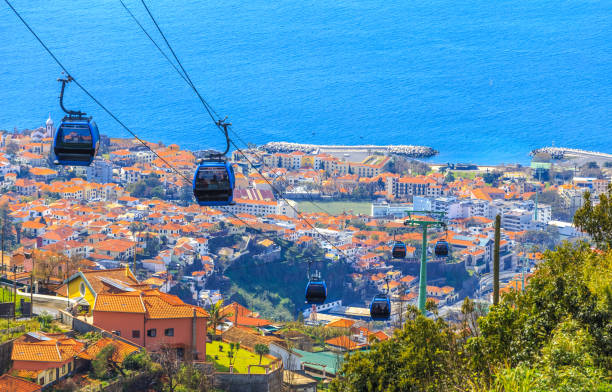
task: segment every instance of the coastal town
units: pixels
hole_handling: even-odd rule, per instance
[[[582,206],[586,190],[594,202],[609,189],[612,161],[605,156],[571,165],[555,150],[534,151],[530,165],[504,165],[436,164],[424,159],[437,153],[432,148],[415,146],[323,146],[276,143],[233,150],[231,160],[235,174],[234,203],[224,208],[202,207],[193,202],[193,174],[199,152],[184,150],[179,146],[102,136],[98,155],[90,166],[58,166],[49,158],[56,129],[51,117],[40,128],[18,132],[0,131],[1,307],[0,390],[112,390],[117,374],[135,390],[145,390],[155,377],[171,383],[186,383],[184,373],[172,370],[173,358],[189,358],[203,380],[219,390],[287,391],[323,391],[340,369],[345,353],[368,350],[373,343],[389,339],[403,324],[406,310],[418,304],[419,268],[425,239],[427,314],[457,320],[466,297],[486,308],[492,302],[495,218],[501,216],[500,267],[501,292],[524,290],[546,250],[584,236],[572,223],[573,213]],[[314,269],[327,281],[328,295],[324,305],[305,305],[304,288]],[[389,321],[371,321],[369,305],[373,295],[388,293],[392,307]],[[426,236],[408,221],[432,219],[426,212],[442,215],[445,224],[430,230]],[[392,246],[400,240],[407,246],[405,259],[391,257]],[[438,257],[432,246],[443,239],[451,249],[448,257]],[[145,352],[157,353],[153,365],[145,359]],[[354,210],[357,205],[370,213]]]

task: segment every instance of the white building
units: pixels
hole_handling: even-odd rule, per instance
[[[406,216],[408,211],[413,211],[413,205],[409,203],[390,204],[386,201],[378,201],[371,204],[371,216],[376,218],[381,217],[385,217],[392,216],[402,218]]]
[[[236,204],[224,207],[235,214],[244,213],[259,216],[263,216],[275,214],[278,215],[282,215],[294,218],[297,216],[295,209],[297,203],[290,200],[287,201],[283,200],[278,201],[278,200],[271,201],[263,200],[257,200],[235,199],[235,203]]]
[[[502,215],[502,229],[512,231],[518,232],[516,231],[530,230],[534,228],[533,219],[533,215],[530,211],[519,209],[514,209]]]

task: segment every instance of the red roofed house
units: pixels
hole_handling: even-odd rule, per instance
[[[93,248],[95,253],[111,257],[115,260],[129,260],[133,257],[135,249],[135,242],[127,240],[121,239],[107,239],[93,244]]]
[[[40,385],[18,378],[5,374],[0,377],[0,392],[38,392],[42,391],[42,387]]]
[[[184,303],[178,297],[155,290],[136,290],[119,293],[98,293],[93,310],[93,324],[101,328],[112,332],[145,348],[150,351],[155,351],[165,345],[176,349],[179,356],[193,355],[193,359],[205,360],[206,356],[206,338],[208,313],[202,308]]]
[[[84,349],[84,343],[75,340],[67,337],[63,334],[46,334],[39,332],[30,332],[23,335],[14,342],[11,355],[12,366],[11,373],[17,376],[34,381],[42,386],[46,386],[64,378],[71,374],[75,368],[75,357]]]

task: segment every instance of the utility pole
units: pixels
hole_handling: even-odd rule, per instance
[[[437,226],[441,227],[446,225],[442,220],[426,220],[412,219],[412,213],[420,213],[428,215],[437,215],[443,218],[445,213],[444,212],[424,211],[407,211],[408,219],[404,221],[404,225],[407,226],[420,227],[422,230],[422,250],[419,281],[419,309],[423,315],[426,311],[425,306],[427,293],[426,289],[427,285],[427,268],[426,264],[427,260],[427,231],[429,226]]]
[[[4,277],[5,271],[4,249],[4,218],[3,220],[1,216],[0,219],[0,228],[1,232],[0,237],[0,251],[2,259],[2,261],[1,265],[2,271],[0,273],[0,277]],[[5,291],[3,288],[2,292],[3,292],[2,300],[5,302]]]
[[[13,281],[14,301],[14,307],[13,318],[16,319],[17,299],[16,271],[17,271],[16,265],[14,265],[12,266],[13,270]]]
[[[34,266],[35,260],[33,253],[31,257],[32,263],[32,267],[30,279],[30,317],[34,316],[33,315],[33,309],[34,305],[33,298],[34,278],[34,270],[35,264]]]
[[[495,220],[495,234],[494,249],[493,272],[494,275],[493,280],[493,304],[496,305],[499,303],[499,283],[500,261],[500,235],[501,217],[498,213]]]
[[[0,219],[0,224],[1,236],[0,234],[1,240],[1,245],[2,265],[2,270],[1,272],[2,276],[4,275],[5,271],[4,252],[4,221],[1,216]]]
[[[535,220],[537,223],[538,219],[538,200],[540,181],[541,181],[540,178],[541,170],[536,169],[536,170],[538,174],[538,189],[536,189],[535,206]]]

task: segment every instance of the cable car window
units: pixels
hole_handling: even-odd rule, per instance
[[[61,140],[61,143],[74,146],[74,145],[83,144],[91,147],[92,141],[92,136],[89,129],[87,125],[66,124],[58,130],[58,139]]]
[[[209,190],[224,190],[230,187],[229,177],[225,168],[223,167],[220,168],[216,167],[200,167],[198,170],[196,185],[197,188],[205,188]]]
[[[372,306],[372,312],[375,314],[379,315],[388,313],[390,311],[388,307],[388,303],[385,301],[375,301],[373,305]]]

